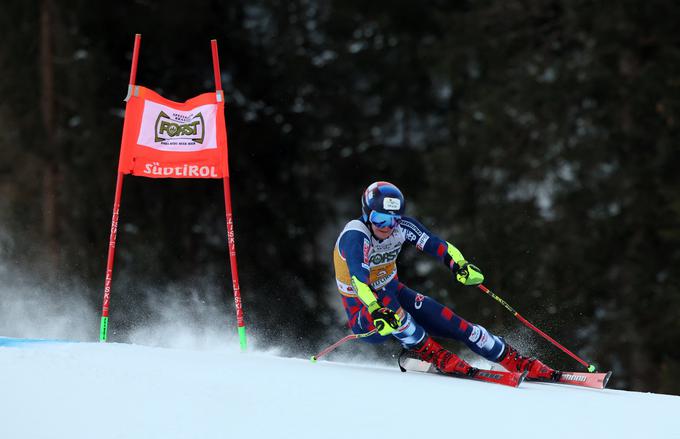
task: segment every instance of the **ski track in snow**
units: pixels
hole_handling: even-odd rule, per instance
[[[523,383],[519,389],[422,373],[401,373],[397,367],[374,366],[284,358],[265,353],[157,348],[117,343],[29,343],[14,347],[0,347],[0,438],[4,439],[213,438],[424,438],[428,437],[477,439],[506,437],[575,438],[680,438],[680,396],[610,390],[598,390],[539,383]]]

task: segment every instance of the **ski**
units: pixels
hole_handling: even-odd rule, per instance
[[[606,386],[613,372],[610,371],[605,373],[573,372],[562,372],[557,381],[542,379],[527,378],[527,381],[542,382],[571,385],[599,389],[604,389]]]
[[[486,382],[514,387],[518,387],[526,377],[527,372],[522,373],[483,369],[474,368],[474,371],[470,375],[450,373],[445,373],[438,371],[435,367],[428,363],[412,358],[407,357],[399,359],[399,369],[403,372],[409,371],[413,372],[432,373],[438,374],[443,376],[473,380]]]
[[[450,376],[464,378],[504,385],[512,387],[518,387],[523,382],[526,377],[527,373],[526,371],[522,373],[502,371],[483,369],[475,369],[472,375],[450,374],[443,374]]]

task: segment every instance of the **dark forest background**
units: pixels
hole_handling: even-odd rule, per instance
[[[487,285],[531,321],[583,357],[615,372],[612,387],[680,394],[680,275],[680,33],[680,3],[671,0],[571,1],[526,0],[484,1],[333,1],[313,0],[155,1],[3,0],[0,18],[0,250],[0,281],[11,288],[12,272],[21,271],[58,300],[76,292],[49,287],[74,278],[93,312],[100,310],[117,163],[134,34],[143,34],[137,82],[180,102],[214,87],[209,39],[218,39],[227,110],[236,237],[247,330],[266,346],[285,346],[289,355],[306,355],[347,331],[334,288],[331,250],[344,222],[359,215],[362,189],[374,180],[391,180],[405,192],[409,214],[455,244],[486,273]],[[113,285],[110,332],[113,341],[123,341],[128,331],[156,320],[165,290],[193,289],[192,295],[221,307],[227,333],[234,330],[221,182],[126,178]],[[409,249],[400,257],[400,277],[414,288],[453,307],[458,313],[495,331],[526,339],[535,353],[556,367],[579,370],[578,364],[531,333],[498,304],[475,289],[459,286],[444,268]],[[155,292],[157,303],[142,300],[144,289]]]

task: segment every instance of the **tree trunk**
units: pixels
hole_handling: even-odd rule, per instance
[[[42,177],[42,229],[49,273],[56,273],[59,260],[58,254],[59,250],[57,238],[58,233],[57,210],[58,164],[56,161],[57,155],[54,150],[55,146],[55,107],[54,84],[53,45],[53,0],[42,0],[40,14],[40,26],[41,30],[40,45],[41,104],[41,111],[44,134]]]

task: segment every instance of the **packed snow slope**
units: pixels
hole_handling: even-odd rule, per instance
[[[514,437],[537,438],[659,438],[680,437],[680,396],[577,388],[552,384],[524,383],[518,389],[416,372],[402,373],[395,367],[376,366],[284,358],[265,353],[156,348],[125,344],[25,342],[0,337],[0,439],[201,438],[431,438],[489,438]]]

